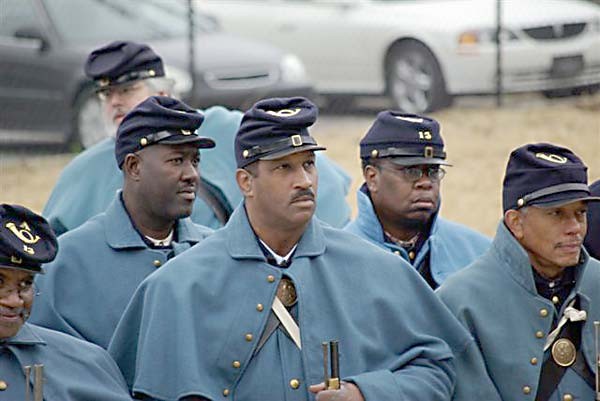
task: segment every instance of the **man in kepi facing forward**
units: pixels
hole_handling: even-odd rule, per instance
[[[426,401],[449,400],[453,391],[455,371],[453,352],[460,354],[473,345],[472,340],[412,268],[398,268],[399,258],[345,232],[332,228],[314,217],[318,181],[314,152],[324,150],[307,131],[317,118],[316,106],[302,98],[263,99],[246,112],[236,138],[237,182],[245,201],[236,209],[227,225],[165,266],[142,283],[133,297],[109,345],[134,393],[141,397],[163,400],[310,400],[316,395],[316,400],[379,401],[404,399]],[[333,340],[339,343],[339,378],[325,381],[322,343]]]

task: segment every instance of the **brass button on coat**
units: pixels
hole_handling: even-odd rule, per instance
[[[552,299],[551,299],[554,304],[558,304],[559,302],[559,297],[557,296],[553,296]]]
[[[259,304],[261,303],[257,304],[256,309],[257,311],[261,312],[265,309],[264,308],[263,304]]]
[[[8,385],[5,381],[0,380],[0,391],[3,391],[7,389]]]
[[[563,397],[563,401],[573,401],[574,399],[572,395],[570,394],[565,394]]]
[[[237,369],[241,367],[241,365],[240,361],[235,360],[232,364],[233,368]]]
[[[532,365],[536,365],[538,361],[539,360],[535,357],[531,358],[530,362]]]
[[[251,342],[253,339],[253,335],[251,333],[247,333],[246,335],[245,333],[245,339],[247,342]]]
[[[163,263],[159,260],[154,260],[153,265],[156,267],[160,267],[162,264]]]
[[[539,312],[541,317],[547,317],[548,315],[548,310],[544,308],[542,308]]]
[[[535,334],[536,338],[540,339],[544,337],[544,333],[541,331],[537,331]]]
[[[411,260],[415,258],[416,255],[414,251],[410,251],[412,252],[409,252],[409,257]]]
[[[392,252],[396,255],[400,255],[400,251],[396,250]]]
[[[223,394],[226,398],[228,396],[230,392],[229,389],[225,389],[223,390]]]
[[[294,389],[298,389],[300,385],[300,381],[297,379],[291,379],[289,383],[291,388]]]
[[[524,386],[522,389],[523,393],[526,394],[530,394],[531,392],[531,388],[528,386]]]
[[[269,283],[273,283],[275,281],[275,277],[273,275],[269,275],[268,277],[267,275],[267,280]]]

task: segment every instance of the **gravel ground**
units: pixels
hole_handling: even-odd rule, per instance
[[[536,95],[509,96],[502,108],[496,109],[493,98],[465,98],[458,101],[453,108],[432,114],[440,121],[450,161],[453,165],[442,183],[442,214],[448,218],[464,223],[491,236],[501,216],[501,188],[503,172],[510,150],[524,143],[544,141],[565,145],[580,155],[589,167],[590,181],[600,179],[600,95],[567,99],[549,102]],[[40,212],[62,168],[75,155],[69,154],[40,154],[39,150],[22,150],[0,151],[0,202],[12,202],[22,204]],[[358,154],[358,144],[379,110],[389,107],[385,101],[367,99],[362,102],[360,110],[355,110],[348,114],[322,113],[317,124],[312,131],[319,141],[328,147],[327,154],[346,169],[353,178],[353,186],[348,198],[351,205],[355,205],[355,192],[361,182],[361,175]]]

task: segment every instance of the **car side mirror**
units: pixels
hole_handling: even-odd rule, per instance
[[[23,27],[17,29],[14,33],[14,38],[20,39],[34,43],[38,50],[42,52],[49,48],[49,42],[46,38],[37,28],[31,27]]]

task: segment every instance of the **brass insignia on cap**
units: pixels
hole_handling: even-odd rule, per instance
[[[156,72],[152,69],[148,71],[149,76],[154,77],[156,74]]]
[[[291,137],[292,145],[295,147],[301,146],[303,144],[302,137],[299,135],[292,135]]]
[[[32,255],[36,254],[35,253],[34,249],[26,245],[23,245],[23,250],[27,253],[31,254]]]
[[[14,222],[10,222],[5,225],[16,237],[24,243],[29,244],[33,244],[40,240],[40,238],[38,235],[34,235],[26,222],[21,223],[18,227]]]
[[[379,150],[372,150],[371,153],[371,157],[375,157],[374,158],[378,157],[379,152],[377,151]]]
[[[561,156],[555,154],[543,153],[540,152],[535,154],[536,157],[553,163],[560,164],[564,164],[569,160],[565,157]]]
[[[11,263],[20,264],[22,264],[22,258],[20,258],[16,256],[12,255],[10,259]]]
[[[433,158],[434,152],[433,147],[430,146],[426,146],[424,149],[424,157],[427,158]]]
[[[419,139],[426,140],[430,140],[432,139],[432,135],[430,131],[418,131]]]
[[[249,156],[249,149],[248,151],[247,149],[243,151],[242,154],[243,157],[246,158]]]
[[[517,206],[520,207],[524,206],[525,202],[523,198],[519,198],[517,202]]]
[[[183,130],[182,128],[181,132],[182,134],[188,136],[186,135],[190,135],[193,133],[189,130]]]
[[[567,367],[572,365],[575,361],[577,352],[575,346],[568,338],[562,338],[557,340],[552,347],[552,356],[555,362],[560,366]]]
[[[108,78],[102,78],[98,80],[98,83],[100,87],[104,87],[109,86],[110,82],[110,79]]]
[[[301,110],[300,108],[296,108],[294,109],[284,109],[277,111],[269,110],[265,113],[270,114],[279,117],[290,117],[295,115],[299,113]]]
[[[148,142],[147,138],[141,138],[140,140],[140,144],[141,146],[145,146],[149,143]]]

